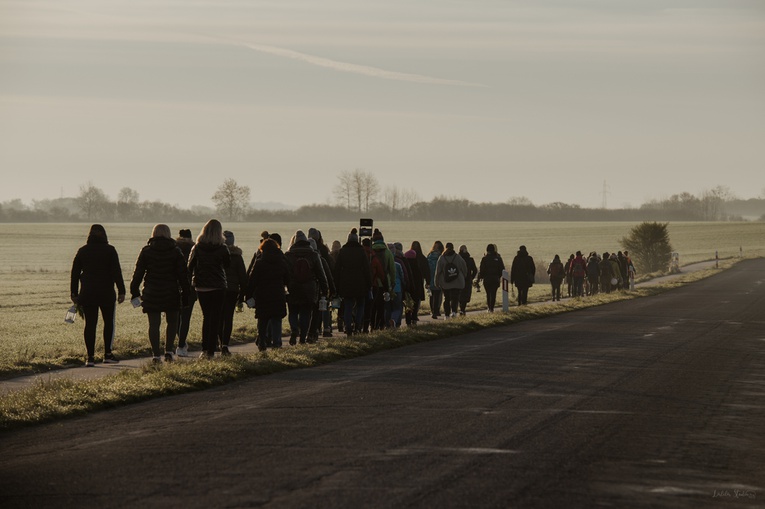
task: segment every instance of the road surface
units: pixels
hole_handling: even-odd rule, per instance
[[[0,434],[0,507],[340,507],[499,507],[765,507],[765,259],[745,261],[713,277],[653,297],[627,301],[399,349],[314,368],[281,373],[202,392],[161,399],[52,424]]]

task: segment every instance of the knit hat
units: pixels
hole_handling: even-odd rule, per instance
[[[191,239],[192,237],[191,230],[189,229],[182,229],[180,230],[179,231],[179,237],[182,238],[186,238]]]
[[[411,249],[404,253],[404,257],[408,259],[416,259],[417,255],[417,253],[413,250]]]
[[[372,235],[372,240],[373,242],[378,241],[384,241],[383,235],[382,234],[379,229],[375,228]]]
[[[393,244],[396,252],[399,253],[403,251],[403,244],[400,242],[396,242]]]
[[[312,227],[308,229],[308,238],[314,239],[318,241],[320,237],[320,232],[316,229]]]
[[[360,240],[359,239],[356,228],[353,228],[348,235],[347,240],[349,242],[357,242]]]
[[[294,237],[296,243],[297,242],[306,241],[308,240],[305,234],[302,230],[297,230]]]
[[[226,246],[227,245],[232,247],[235,243],[235,237],[233,233],[233,232],[227,230],[223,232],[225,239]]]
[[[316,240],[313,238],[309,238],[308,241],[311,247],[314,251],[318,251],[318,248]]]
[[[280,234],[276,233],[269,233],[269,238],[272,239],[281,247],[282,243],[282,238]]]

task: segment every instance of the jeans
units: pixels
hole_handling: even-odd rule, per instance
[[[431,296],[429,300],[430,307],[431,309],[431,313],[434,318],[441,315],[441,309],[443,298],[443,293],[441,289],[431,287]]]
[[[308,304],[306,305],[289,305],[289,312],[288,319],[290,326],[292,336],[299,336],[301,343],[304,343],[308,334],[311,321],[312,309],[312,305]]]
[[[257,326],[261,344],[264,348],[269,339],[274,348],[282,348],[282,341],[281,337],[282,333],[282,317],[272,317],[270,318],[258,318]]]
[[[360,332],[363,327],[365,312],[366,297],[344,297],[343,299],[345,332],[349,335],[351,334]]]
[[[445,317],[449,317],[452,313],[456,314],[459,310],[459,300],[461,289],[444,289],[443,292],[444,301],[443,303]]]

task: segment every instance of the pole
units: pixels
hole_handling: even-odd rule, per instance
[[[719,268],[719,255],[717,250],[715,253],[715,267],[718,268]]]
[[[509,274],[507,270],[503,270],[502,275],[501,284],[502,282],[502,298],[503,312],[509,312],[509,297],[508,293],[509,289]]]

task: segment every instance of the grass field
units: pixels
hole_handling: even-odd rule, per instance
[[[70,363],[82,363],[84,359],[81,319],[70,325],[64,324],[63,317],[69,305],[69,272],[74,253],[86,240],[90,224],[0,224],[0,271],[4,283],[0,288],[0,338],[5,346],[0,353],[0,377],[31,370],[40,371]],[[611,251],[621,249],[619,240],[628,233],[634,223],[561,223],[431,222],[393,223],[377,222],[387,242],[400,241],[408,248],[412,240],[419,240],[426,252],[435,240],[466,245],[478,262],[487,243],[495,243],[508,264],[520,244],[525,244],[534,259],[548,261],[557,253],[564,257],[575,251]],[[713,259],[717,250],[721,258],[738,256],[741,250],[744,256],[762,256],[765,252],[765,223],[671,223],[669,228],[672,245],[681,255],[681,264]],[[308,225],[285,223],[271,225],[252,223],[223,224],[237,235],[237,243],[244,251],[246,264],[256,248],[260,232],[265,229],[280,232],[286,244],[297,228],[306,231],[312,226],[322,231],[325,241],[329,244],[336,239],[343,243],[353,224],[323,223]],[[123,356],[149,355],[147,321],[145,315],[126,303],[118,307],[115,352]],[[151,232],[152,224],[105,224],[110,241],[118,249],[126,283],[130,280],[135,259]],[[234,340],[245,341],[255,337],[255,321],[250,310],[235,315]],[[201,315],[197,307],[191,320],[190,345],[198,348],[200,341]],[[548,285],[539,284],[532,289],[530,300],[546,298]],[[196,235],[202,225],[170,224],[172,231],[187,227]],[[480,307],[483,294],[474,294],[474,304]]]

